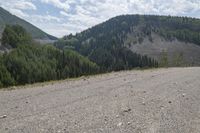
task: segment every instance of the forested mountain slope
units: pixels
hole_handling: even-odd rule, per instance
[[[41,45],[32,40],[31,35],[28,34],[24,28],[18,25],[14,26],[9,26],[7,25],[3,33],[2,40],[2,45],[5,47],[9,47],[12,49],[8,52],[0,53],[0,88],[9,86],[14,85],[22,85],[24,84],[40,82],[52,80],[56,80],[85,75],[94,74],[99,72],[99,68],[97,65],[73,50],[60,50],[51,45]]]
[[[116,55],[117,54],[112,54],[112,51],[116,51],[116,49],[126,49],[126,51],[130,51],[142,55],[146,55],[157,60],[161,66],[181,66],[196,65],[200,65],[200,21],[199,19],[184,17],[161,16],[145,15],[125,15],[116,17],[73,36],[73,35],[66,36],[64,37],[56,43],[56,46],[60,48],[67,47],[73,48],[82,54],[89,57],[92,60],[98,63],[99,58],[101,58],[103,62],[109,58],[112,60],[116,60]],[[118,52],[117,55],[120,57],[121,52]]]

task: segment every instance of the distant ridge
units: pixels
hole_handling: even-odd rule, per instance
[[[53,36],[46,33],[35,26],[24,20],[14,15],[13,15],[1,7],[0,8],[0,39],[1,37],[1,36],[6,24],[12,25],[16,25],[16,24],[21,26],[25,28],[29,34],[30,33],[32,35],[33,39],[38,40],[41,42],[43,42],[44,39],[46,43],[47,42],[50,42],[54,40],[57,40],[57,38]]]

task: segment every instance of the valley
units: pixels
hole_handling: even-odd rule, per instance
[[[199,0],[173,0],[169,1],[157,0],[98,0],[100,1],[89,0],[0,0],[0,133],[200,133],[200,15],[200,4]]]

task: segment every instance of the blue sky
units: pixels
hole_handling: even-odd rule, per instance
[[[200,18],[200,0],[0,0],[0,6],[9,11],[13,14],[19,17],[24,19],[45,31],[50,34],[59,37],[72,33],[74,34],[104,21],[110,18],[118,15],[127,14],[148,14],[167,15],[186,16]]]

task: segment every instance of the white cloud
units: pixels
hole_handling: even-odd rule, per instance
[[[68,16],[68,14],[66,12],[62,11],[60,11],[60,14],[64,16]]]
[[[42,23],[41,22],[45,24],[49,22],[52,22],[50,23],[55,22],[61,22],[61,19],[57,17],[49,15],[30,15],[29,18],[32,22],[33,21],[40,23],[38,22]]]
[[[10,9],[10,12],[14,15],[18,16],[22,18],[25,18],[29,15],[27,14],[22,11],[18,9]]]
[[[12,6],[15,8],[23,10],[36,10],[37,8],[33,3],[26,1],[20,2],[22,1],[18,1]]]
[[[71,7],[70,6],[69,4],[72,2],[69,0],[70,1],[56,0],[41,0],[41,2],[48,4],[50,4],[58,8],[62,9],[66,11],[69,11],[67,10]]]

